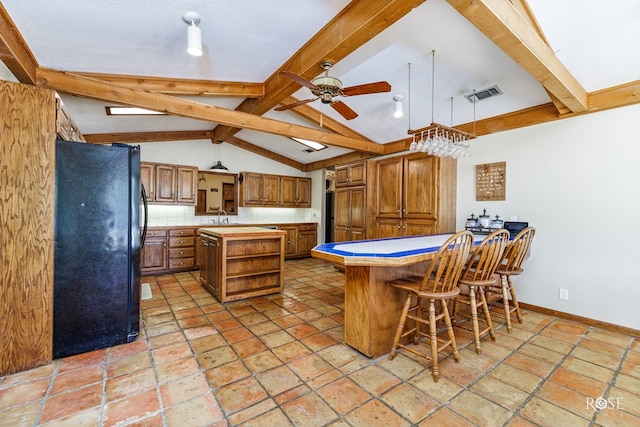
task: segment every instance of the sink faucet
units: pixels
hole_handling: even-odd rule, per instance
[[[218,221],[216,222],[220,223],[228,223],[228,221],[227,212],[223,209],[219,208],[217,213]],[[222,222],[220,221],[220,217],[221,213],[223,213],[225,217],[223,218]]]

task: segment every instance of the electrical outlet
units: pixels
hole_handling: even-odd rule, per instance
[[[564,300],[568,300],[568,291],[569,290],[560,288],[559,291],[559,299]]]

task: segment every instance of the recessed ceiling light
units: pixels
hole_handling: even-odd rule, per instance
[[[106,114],[109,115],[166,115],[166,113],[142,108],[134,107],[106,106]]]
[[[327,146],[315,141],[308,140],[300,138],[292,137],[290,138],[316,151],[319,151],[323,149],[327,148]]]

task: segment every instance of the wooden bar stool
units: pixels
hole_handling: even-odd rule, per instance
[[[434,382],[439,380],[438,358],[438,352],[450,345],[455,362],[459,362],[459,356],[452,327],[450,315],[447,305],[450,300],[455,299],[459,291],[457,284],[462,273],[473,242],[473,235],[468,231],[461,231],[450,237],[439,249],[430,263],[424,276],[413,276],[394,280],[386,283],[397,289],[407,292],[407,297],[401,315],[389,358],[393,359],[399,347],[432,361]],[[430,341],[431,356],[414,347],[419,343],[420,337],[427,337]],[[439,320],[444,320],[448,337],[447,341],[437,337],[437,324]],[[402,339],[411,336],[410,344],[403,344]],[[440,301],[440,310],[436,314],[436,301]],[[407,318],[412,321],[407,325]],[[406,325],[408,330],[404,331]]]
[[[474,250],[472,255],[467,262],[465,269],[459,281],[460,291],[454,303],[454,321],[459,314],[459,304],[469,305],[469,315],[464,315],[471,320],[477,354],[481,353],[480,337],[488,332],[492,340],[496,340],[485,294],[485,288],[495,284],[497,280],[495,274],[508,242],[510,234],[507,230],[501,229],[488,235]],[[487,326],[480,331],[478,317],[478,308],[482,308]]]
[[[522,323],[522,318],[515,290],[512,285],[511,276],[516,276],[523,272],[522,266],[524,259],[528,256],[530,248],[535,232],[534,227],[527,227],[518,233],[509,243],[505,251],[502,259],[496,271],[500,278],[500,283],[487,288],[489,304],[498,300],[502,301],[508,332],[512,333],[511,313],[515,312],[519,323]],[[511,308],[509,301],[509,294],[511,297]]]

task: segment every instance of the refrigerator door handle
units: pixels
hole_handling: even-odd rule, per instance
[[[144,221],[143,228],[141,234],[141,240],[140,249],[142,250],[145,242],[147,233],[148,225],[148,202],[146,193],[144,185],[141,182],[141,194],[143,203],[144,211]]]

